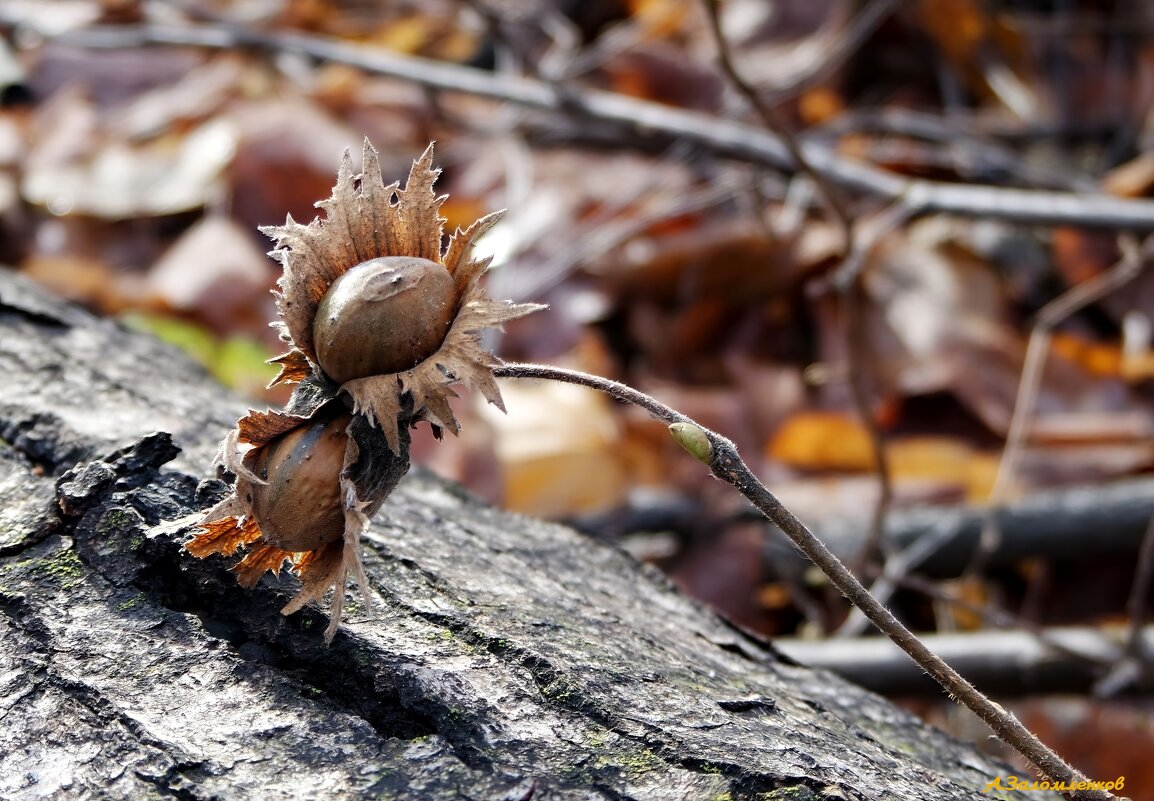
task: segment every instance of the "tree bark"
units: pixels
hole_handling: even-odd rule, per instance
[[[324,612],[313,607],[286,618],[278,612],[293,591],[292,577],[267,578],[252,592],[238,588],[224,559],[195,560],[182,551],[190,515],[224,491],[208,474],[216,444],[245,406],[172,348],[66,305],[4,270],[0,271],[0,735],[0,798],[453,799],[977,799],[991,780],[1015,772],[834,675],[800,666],[685,597],[657,572],[569,529],[487,508],[454,486],[418,470],[408,476],[376,517],[363,549],[375,603],[367,610],[350,593],[345,622],[331,646],[323,644]]]

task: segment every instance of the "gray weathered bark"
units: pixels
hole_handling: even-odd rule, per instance
[[[244,406],[170,348],[59,303],[7,272],[0,273],[0,798],[108,798],[717,799],[759,798],[980,799],[987,781],[1012,772],[879,698],[824,672],[804,669],[687,599],[652,569],[561,527],[493,510],[425,473],[410,475],[380,513],[365,544],[365,563],[376,599],[371,610],[356,606],[330,648],[323,641],[324,613],[314,608],[286,618],[277,611],[292,592],[292,578],[267,579],[251,592],[239,589],[222,559],[194,560],[180,550],[188,531],[162,522],[186,516],[223,489],[217,481],[202,482],[217,442]]]

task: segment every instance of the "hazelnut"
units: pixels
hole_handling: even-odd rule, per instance
[[[448,400],[457,396],[450,385],[461,383],[474,387],[490,402],[504,408],[492,368],[499,362],[483,345],[480,332],[543,307],[488,299],[479,282],[490,260],[471,256],[474,241],[495,223],[499,215],[488,215],[446,237],[438,211],[445,198],[432,190],[437,176],[431,145],[413,164],[404,188],[384,182],[377,151],[365,140],[362,175],[354,174],[351,153],[345,152],[331,197],[317,204],[325,213],[305,226],[288,217],[284,225],[262,228],[277,244],[271,255],[284,267],[278,283],[276,326],[290,349],[272,361],[282,368],[274,381],[298,384],[284,411],[249,411],[226,436],[218,455],[220,465],[237,477],[233,493],[205,512],[197,534],[185,546],[196,557],[247,551],[233,568],[241,585],[252,588],[266,571],[278,572],[287,564],[300,577],[301,589],[281,611],[288,615],[333,590],[326,641],[337,632],[347,579],[352,575],[369,598],[358,545],[363,531],[409,467],[409,428],[421,419],[454,433],[460,428]]]
[[[456,294],[452,277],[444,266],[426,259],[408,256],[385,256],[355,265],[335,280],[319,303],[313,329],[317,357],[322,370],[337,383],[368,376],[401,372],[412,368],[436,352],[445,338],[454,319]]]
[[[352,415],[345,413],[325,420],[321,419],[292,429],[261,449],[254,465],[254,472],[268,483],[251,485],[251,508],[265,541],[285,551],[298,552],[314,550],[342,538],[345,526],[340,481],[348,438],[346,431]]]

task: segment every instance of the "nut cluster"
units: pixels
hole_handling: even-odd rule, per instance
[[[270,255],[284,267],[276,293],[280,333],[290,350],[273,360],[281,369],[272,383],[296,383],[292,396],[283,411],[250,411],[224,439],[217,460],[236,479],[232,493],[205,514],[198,533],[185,547],[196,557],[247,551],[234,569],[242,586],[252,587],[267,570],[277,574],[287,564],[301,578],[301,591],[281,610],[288,615],[334,588],[326,639],[331,640],[339,624],[346,583],[352,573],[369,599],[358,543],[370,519],[408,469],[409,429],[424,419],[439,437],[444,428],[456,434],[460,428],[449,403],[455,382],[474,387],[500,409],[504,406],[491,370],[500,362],[480,345],[479,332],[542,307],[493,301],[478,286],[489,259],[472,259],[472,243],[499,219],[493,213],[454,233],[442,249],[441,202],[432,187],[440,171],[432,167],[432,145],[414,162],[404,190],[396,183],[385,186],[376,150],[365,140],[362,173],[356,176],[346,150],[331,198],[316,204],[325,214],[304,226],[288,218],[285,225],[262,228],[277,245]]]

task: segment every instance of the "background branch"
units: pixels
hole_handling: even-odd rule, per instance
[[[1101,559],[1134,559],[1154,510],[1154,478],[1146,476],[1124,479],[1106,483],[1036,491],[1003,505],[996,513],[1002,536],[997,550],[989,556],[987,564],[998,568],[1032,558],[1084,560]],[[938,541],[938,548],[918,560],[918,572],[935,577],[955,577],[962,573],[975,549],[987,513],[984,507],[971,505],[921,507],[898,510],[891,515],[888,527],[893,548],[902,550],[921,540]],[[814,521],[830,548],[841,558],[851,558],[865,531],[860,519],[825,518]],[[794,574],[800,558],[794,549],[776,537],[765,544],[766,570],[770,577]]]
[[[1044,628],[1041,633],[1033,631],[981,631],[968,633],[922,635],[923,642],[980,689],[999,696],[1064,692],[1083,693],[1092,690],[1107,664],[1119,658],[1124,646],[1126,631],[1086,627]],[[889,640],[874,637],[843,640],[806,641],[789,638],[775,638],[774,645],[804,664],[826,668],[860,685],[890,696],[933,695],[941,690]],[[1145,637],[1154,637],[1154,628],[1146,627]]]
[[[795,170],[795,163],[779,137],[753,126],[609,92],[566,86],[563,92],[555,85],[533,79],[514,77],[373,48],[351,45],[322,37],[291,33],[267,33],[239,27],[199,25],[182,27],[145,25],[92,28],[60,36],[59,41],[85,47],[119,48],[163,44],[225,50],[243,48],[295,53],[351,66],[439,90],[463,92],[567,116],[584,116],[616,125],[640,138],[673,138],[691,141],[723,157],[785,170]],[[1154,231],[1154,201],[1121,198],[1102,194],[1085,194],[948,183],[906,178],[842,156],[823,144],[802,141],[799,148],[813,169],[846,191],[904,204],[915,213],[944,213],[1047,225],[1071,225]]]
[[[997,549],[1000,536],[996,511],[1011,494],[1018,462],[1025,447],[1046,362],[1050,352],[1051,335],[1055,326],[1075,313],[1131,281],[1141,272],[1154,247],[1154,240],[1149,239],[1141,246],[1130,236],[1123,235],[1118,240],[1124,255],[1113,267],[1072,288],[1043,307],[1031,332],[1004,446],[988,501],[987,514],[979,546],[968,572],[975,573],[979,571],[990,553]]]

